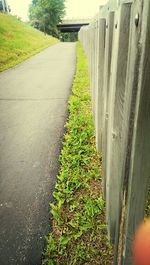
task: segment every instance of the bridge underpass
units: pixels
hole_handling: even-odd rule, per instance
[[[63,20],[62,23],[57,26],[59,30],[63,33],[79,32],[80,28],[83,26],[90,25],[88,24],[92,21],[89,19],[83,19],[81,20]]]

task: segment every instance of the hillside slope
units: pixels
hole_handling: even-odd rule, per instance
[[[15,17],[1,13],[0,14],[0,71],[6,70],[7,69],[17,64],[22,61],[39,52],[45,48],[49,46],[58,42],[58,39],[54,38],[43,33],[39,31],[20,21]]]

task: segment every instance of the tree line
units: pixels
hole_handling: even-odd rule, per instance
[[[55,37],[59,37],[59,32],[57,28],[57,26],[62,20],[65,14],[65,0],[32,0],[32,2],[29,9],[29,16],[31,23],[31,25],[40,30]]]

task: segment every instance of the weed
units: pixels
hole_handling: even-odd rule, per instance
[[[105,203],[102,197],[101,190],[101,174],[100,176],[101,160],[99,155],[96,151],[94,131],[93,118],[91,111],[91,104],[89,87],[89,83],[86,59],[80,44],[77,45],[78,57],[77,71],[72,90],[73,94],[70,98],[68,107],[70,115],[66,125],[67,132],[64,137],[64,145],[60,157],[61,167],[56,186],[56,189],[53,195],[56,200],[56,204],[51,204],[51,212],[53,216],[53,230],[48,240],[48,244],[43,263],[43,265],[70,265],[91,264],[108,265],[113,264],[113,252],[107,236],[105,222]]]

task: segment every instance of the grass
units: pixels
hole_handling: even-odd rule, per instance
[[[77,46],[78,59],[76,76],[73,85],[72,91],[73,93],[69,101],[69,118],[66,124],[67,131],[64,137],[64,145],[60,157],[61,167],[56,186],[56,189],[53,195],[56,201],[54,204],[51,204],[51,213],[53,217],[52,230],[49,236],[45,256],[44,254],[43,265],[78,265],[82,264],[99,265],[108,265],[113,264],[113,250],[107,237],[105,222],[105,203],[102,196],[100,168],[101,168],[101,156],[96,152],[93,119],[91,108],[91,102],[89,88],[89,84],[87,64],[86,58],[79,42]]]
[[[149,218],[150,216],[150,189],[149,187],[148,192],[146,204],[145,215],[145,219]]]
[[[17,64],[26,59],[39,52],[45,48],[53,44],[58,42],[58,40],[57,39],[47,35],[31,27],[27,24],[20,21],[15,17],[1,13],[0,14],[0,71],[6,70],[7,69]]]

